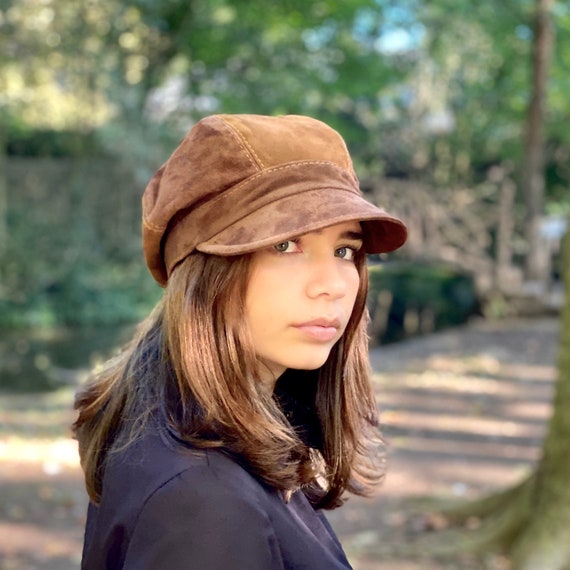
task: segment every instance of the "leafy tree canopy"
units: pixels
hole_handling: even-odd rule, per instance
[[[485,172],[488,166],[506,160],[520,161],[525,113],[530,95],[530,53],[532,41],[532,1],[498,4],[492,1],[444,0],[426,2],[419,0],[322,0],[315,2],[289,0],[268,4],[238,0],[149,0],[76,2],[71,0],[18,0],[0,2],[0,84],[1,88],[0,122],[30,129],[44,128],[92,130],[105,126],[108,144],[115,145],[126,134],[139,133],[148,118],[156,134],[158,124],[175,139],[198,117],[213,112],[307,113],[333,124],[347,139],[361,171],[370,176],[380,174],[434,178],[435,185],[471,181]],[[554,2],[553,19],[557,39],[549,86],[547,138],[549,142],[549,180],[552,194],[558,196],[570,177],[568,162],[570,135],[567,130],[570,51],[570,8],[560,0]],[[149,131],[131,138],[149,141]]]

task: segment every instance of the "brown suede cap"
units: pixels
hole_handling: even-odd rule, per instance
[[[305,116],[215,115],[203,119],[194,126],[168,160],[155,174],[145,189],[143,197],[143,247],[148,267],[158,283],[164,286],[174,267],[193,251],[225,256],[247,253],[305,233],[350,220],[360,220],[363,229],[365,250],[369,253],[389,252],[399,248],[406,241],[407,231],[403,222],[365,200],[362,196],[346,145],[338,133],[320,121]]]

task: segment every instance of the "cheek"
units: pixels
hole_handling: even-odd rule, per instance
[[[359,308],[362,304],[362,298],[366,298],[366,292],[364,291],[359,295],[361,288],[361,276],[357,267],[354,267],[352,273],[351,271],[347,278],[347,293],[344,299],[344,306],[347,317],[352,318],[357,301],[358,301]]]
[[[347,297],[351,299],[353,305],[359,293],[361,282],[361,278],[357,267],[353,265],[348,273],[347,278]]]
[[[252,272],[247,289],[245,303],[245,317],[248,325],[254,334],[263,332],[268,326],[268,321],[270,317],[281,304],[282,295],[279,289],[280,283],[270,271],[257,270]]]

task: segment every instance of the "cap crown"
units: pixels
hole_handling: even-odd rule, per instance
[[[274,178],[279,175],[279,169],[294,163],[329,165],[341,171],[337,174],[354,192],[359,193],[358,183],[346,145],[338,133],[320,121],[308,117],[292,115],[277,117],[253,115],[215,115],[203,119],[194,126],[168,160],[151,179],[143,195],[143,245],[148,266],[156,280],[164,284],[173,265],[180,261],[179,257],[191,253],[199,243],[206,241],[236,220],[250,213],[248,204],[254,205],[256,200],[226,200],[223,205],[217,199],[231,189],[260,190],[259,184],[253,184],[256,177]],[[191,213],[195,215],[194,224],[185,223],[184,232],[180,228],[175,251],[166,252],[172,230]]]

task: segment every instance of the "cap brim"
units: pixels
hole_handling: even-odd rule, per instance
[[[386,253],[396,250],[404,244],[407,238],[407,229],[402,221],[377,207],[355,193],[344,190],[318,189],[284,197],[268,204],[247,215],[211,238],[197,245],[196,250],[213,255],[227,256],[248,253],[277,243],[282,240],[301,235],[340,223],[355,220],[361,222],[364,236],[364,248],[367,253]]]

